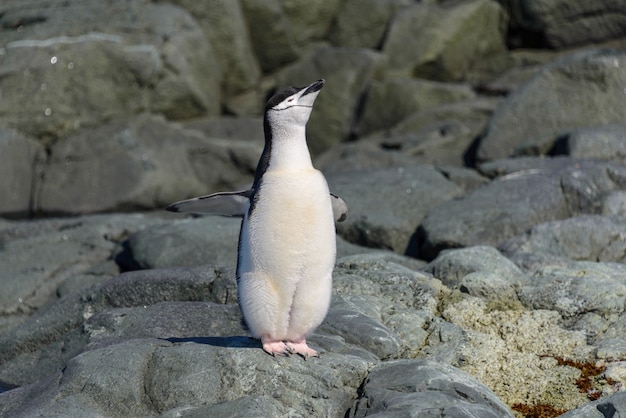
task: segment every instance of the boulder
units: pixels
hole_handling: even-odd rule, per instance
[[[500,99],[479,97],[473,100],[447,104],[417,112],[407,117],[391,129],[381,143],[383,147],[399,151],[403,154],[409,155],[418,162],[457,167],[473,165],[475,157],[474,144],[476,140],[484,131]]]
[[[123,251],[121,243],[127,233],[146,227],[156,221],[141,215],[101,215],[76,219],[53,219],[34,222],[14,222],[0,229],[0,280],[5,291],[0,294],[0,312],[4,318],[31,314],[56,298],[59,287],[71,279],[73,290],[82,289],[118,273],[119,267],[114,260]]]
[[[353,410],[355,417],[378,416],[436,416],[457,417],[478,416],[488,418],[513,417],[511,410],[487,387],[469,375],[454,367],[425,360],[398,360],[388,362],[372,371],[365,382],[362,393]]]
[[[421,165],[403,167],[357,171],[337,174],[327,177],[332,191],[345,200],[349,208],[349,215],[344,222],[337,224],[338,233],[348,241],[370,247],[390,249],[400,254],[415,255],[413,233],[426,213],[444,202],[462,194],[462,189],[449,181],[439,172],[431,166]]]
[[[547,309],[559,311],[564,318],[572,318],[591,312],[606,316],[613,314],[622,315],[626,309],[626,265],[618,263],[598,263],[590,261],[571,262],[566,265],[548,265],[534,273],[528,286],[522,287],[519,292],[520,300],[528,307],[534,309]]]
[[[442,249],[479,245],[496,245],[503,240],[521,233],[533,225],[556,219],[563,219],[569,215],[566,198],[558,182],[542,175],[529,173],[521,173],[517,175],[497,179],[459,199],[445,202],[427,213],[419,227],[418,234],[421,243],[417,255],[424,259],[433,259]]]
[[[538,74],[508,97],[499,107],[491,120],[486,134],[478,146],[478,158],[483,161],[512,156],[522,149],[548,142],[547,149],[561,136],[580,128],[615,123],[623,123],[623,87],[626,82],[626,75],[622,69],[626,64],[626,52],[612,50],[584,50],[558,59],[544,67]],[[537,106],[537,102],[545,105]]]
[[[626,170],[622,165],[565,158],[518,158],[487,163],[481,166],[482,173],[490,177],[501,176],[486,185],[475,190],[459,199],[446,202],[428,213],[419,227],[418,234],[420,241],[420,258],[431,259],[442,249],[478,245],[496,246],[503,241],[523,233],[528,229],[539,224],[581,214],[599,212],[602,205],[602,199],[608,192],[622,188],[626,182]]]
[[[348,0],[343,2],[341,7],[336,16],[335,22],[329,35],[329,40],[337,46],[376,49],[380,49],[392,18],[412,2],[407,0]]]
[[[512,287],[517,288],[528,283],[528,277],[512,262],[499,253],[495,248],[486,246],[476,246],[462,249],[448,250],[441,252],[437,258],[422,269],[442,281],[442,283],[451,288],[459,287],[465,277],[473,273],[489,273],[499,278],[508,282]]]
[[[57,143],[52,149],[44,170],[45,174],[37,202],[36,210],[45,213],[67,213],[71,214],[100,211],[161,208],[172,202],[213,192],[237,189],[243,183],[251,181],[259,156],[262,151],[262,145],[251,141],[238,141],[215,138],[208,139],[196,131],[183,130],[180,126],[166,122],[161,116],[141,115],[128,120],[119,120],[92,130],[83,130],[77,134]]]
[[[44,4],[36,3],[30,8],[20,1],[11,2],[2,9],[5,22],[34,22],[38,24],[19,25],[2,32],[0,43],[3,47],[0,71],[3,75],[0,86],[6,99],[0,103],[0,123],[33,137],[47,141],[66,136],[82,127],[93,127],[116,117],[124,117],[145,111],[159,112],[175,120],[205,114],[215,114],[219,111],[221,74],[212,50],[202,31],[186,11],[168,4],[155,4],[142,0],[118,1],[112,8],[95,0]],[[67,25],[70,20],[77,24]]]
[[[358,132],[360,136],[379,130],[389,129],[410,115],[414,113],[443,105],[448,103],[466,101],[474,98],[475,94],[468,85],[461,84],[445,83],[401,77],[395,77],[379,81],[373,80],[367,92],[363,113],[359,122]]]
[[[23,136],[14,130],[0,129],[0,177],[2,181],[0,185],[0,215],[6,216],[21,217],[31,213],[35,192],[34,187],[38,178],[37,163],[44,158],[44,149],[40,144],[29,138]]]
[[[584,215],[559,221],[549,222],[535,226],[524,234],[501,243],[500,248],[507,256],[512,256],[516,253],[534,253],[574,260],[588,260],[602,262],[615,262],[626,263],[626,224],[622,217],[608,217],[597,215]]]
[[[261,76],[261,70],[253,51],[252,42],[240,1],[225,0],[215,1],[208,3],[189,0],[175,0],[167,2],[175,4],[189,11],[203,31],[212,47],[219,62],[223,77],[222,83],[225,99],[248,90],[254,89]]]
[[[316,100],[315,106],[307,126],[307,139],[309,148],[314,155],[348,138],[352,132],[355,115],[359,107],[360,97],[376,73],[381,69],[383,56],[379,53],[366,49],[323,47],[307,55],[297,62],[280,71],[277,75],[277,81],[279,86],[294,85],[307,85],[315,80],[323,77],[326,81],[326,86]]]
[[[259,349],[254,350],[230,341],[170,343],[159,339],[134,339],[85,352],[73,358],[62,371],[54,374],[47,381],[16,389],[2,405],[3,411],[10,415],[61,415],[74,417],[97,414],[112,416],[141,415],[191,416],[211,411],[206,405],[215,405],[215,411],[223,410],[226,402],[239,408],[232,412],[244,417],[265,404],[280,412],[290,410],[307,411],[311,417],[340,416],[350,407],[354,393],[366,375],[371,364],[359,358],[330,354],[320,361],[305,362],[294,359],[276,360]],[[36,400],[37,406],[25,401],[32,396]],[[250,396],[257,398],[257,402],[250,402]],[[311,398],[311,392],[321,394]]]
[[[553,154],[564,154],[576,158],[618,162],[622,163],[626,162],[626,124],[610,124],[606,125],[579,129],[567,133],[556,142]]]
[[[277,70],[283,66],[297,60],[306,52],[308,44],[323,37],[328,31],[340,3],[338,0],[325,0],[312,3],[302,0],[293,1],[267,0],[241,0],[242,6],[250,34],[254,51],[264,72],[269,73]]]
[[[474,0],[451,5],[442,5],[435,3],[421,3],[410,6],[394,17],[382,50],[388,58],[388,71],[438,81],[457,81],[463,79],[470,68],[484,56],[505,51],[504,34],[507,18],[503,9],[497,2],[490,0]]]
[[[509,5],[512,20],[511,24],[523,37],[542,40],[541,45],[553,48],[562,48],[575,45],[596,43],[610,39],[624,37],[626,33],[626,19],[621,12],[624,3],[617,1],[601,1],[597,2],[554,0],[539,0],[521,1],[509,0],[505,2]]]

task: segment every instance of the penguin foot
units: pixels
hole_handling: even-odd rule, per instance
[[[272,340],[265,337],[261,338],[263,350],[269,354],[273,356],[287,356],[291,354],[290,348],[283,342],[281,341]]]
[[[293,353],[296,353],[302,356],[305,360],[311,357],[320,357],[318,352],[309,347],[306,342],[306,338],[302,338],[297,340],[292,341],[288,341],[286,344],[287,348]]]

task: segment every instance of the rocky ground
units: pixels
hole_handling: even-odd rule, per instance
[[[4,0],[0,6],[0,365],[0,417],[152,416],[293,416],[612,417],[626,414],[626,7],[625,1],[512,1],[308,0],[170,1],[121,0]],[[321,358],[274,358],[262,352],[259,341],[248,338],[238,307],[234,270],[239,221],[225,218],[187,218],[161,211],[166,204],[192,196],[244,187],[250,182],[263,145],[261,110],[266,97],[279,86],[304,84],[319,78],[327,79],[309,123],[308,138],[316,166],[324,171],[331,187],[351,207],[347,221],[338,224],[338,253],[331,310],[310,341]]]

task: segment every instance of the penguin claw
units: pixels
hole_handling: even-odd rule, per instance
[[[281,341],[269,341],[263,339],[262,342],[263,350],[269,354],[273,356],[287,356],[291,354],[291,350],[286,344]]]

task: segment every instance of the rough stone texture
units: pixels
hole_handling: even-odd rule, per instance
[[[623,148],[624,39],[602,40],[623,33],[623,0],[592,2],[552,0],[473,0],[416,2],[405,0],[245,0],[204,2],[151,0],[3,0],[0,5],[0,211],[0,345],[0,417],[163,416],[167,417],[288,416],[506,416],[539,405],[570,411],[570,416],[609,416],[622,414],[626,367],[626,291],[623,220],[626,213],[626,172]],[[339,231],[353,242],[395,250],[366,248],[339,238],[331,307],[325,322],[307,340],[322,358],[271,358],[247,335],[237,303],[235,266],[238,220],[186,217],[161,212],[162,205],[196,195],[248,188],[263,145],[263,102],[281,86],[307,84],[322,77],[327,80],[308,125],[310,148],[332,184],[337,180],[352,212]],[[160,209],[156,213],[85,216],[83,212],[139,209]],[[8,220],[18,216],[47,216],[54,212],[78,216],[60,219]],[[580,42],[580,50],[543,49]],[[431,264],[404,254],[435,260]]]
[[[167,2],[175,4],[189,11],[199,24],[213,48],[223,71],[223,78],[222,85],[225,96],[229,97],[238,93],[255,88],[261,76],[261,70],[252,49],[251,39],[242,9],[240,1],[224,0],[205,2],[199,2],[191,0],[175,0]]]
[[[305,52],[305,44],[320,38],[328,32],[333,18],[340,4],[339,0],[325,0],[313,3],[303,0],[294,1],[264,0],[241,0],[241,2],[251,36],[253,48],[264,72],[271,72],[286,64],[293,62]]]
[[[535,253],[575,260],[589,260],[603,262],[626,262],[626,223],[622,217],[607,217],[596,215],[586,215],[537,225],[525,234],[511,239],[501,244],[500,247],[508,256],[512,256],[516,253]]]
[[[381,46],[390,23],[395,13],[402,11],[403,7],[410,5],[412,1],[404,0],[348,0],[343,2],[335,21],[332,30],[329,35],[329,39],[334,45],[348,47],[379,49]]]
[[[564,265],[548,265],[540,269],[531,276],[531,282],[520,290],[519,295],[520,299],[525,305],[534,309],[549,309],[559,311],[563,317],[570,318],[590,312],[605,316],[613,314],[623,314],[626,307],[626,265],[618,263],[597,263],[590,261],[577,261]]]
[[[262,150],[262,145],[251,141],[237,141],[207,138],[196,132],[184,130],[156,116],[142,115],[130,120],[113,123],[91,131],[86,130],[55,145],[45,167],[45,175],[37,201],[36,210],[47,213],[81,213],[94,211],[162,207],[177,200],[223,190],[234,189],[242,183],[251,180],[257,162]]]
[[[474,93],[469,86],[461,84],[443,83],[414,79],[406,77],[396,77],[380,81],[373,81],[366,95],[367,97],[363,115],[359,123],[359,135],[363,135],[395,125],[411,114],[448,103],[469,100],[475,97]]]
[[[389,58],[389,68],[393,71],[422,78],[445,81],[461,80],[472,65],[486,55],[504,51],[504,30],[506,23],[506,15],[499,4],[490,0],[476,0],[445,7],[435,3],[420,3],[403,10],[397,14],[391,26],[390,31],[383,47],[383,51]]]
[[[556,154],[565,154],[577,158],[595,159],[607,161],[622,162],[626,161],[626,124],[610,124],[596,127],[584,128],[573,131],[557,141],[554,152]]]
[[[36,169],[36,161],[43,158],[43,147],[32,139],[27,138],[12,130],[0,129],[0,179],[2,179],[0,186],[0,215],[9,216],[18,216],[30,213],[36,180],[39,174]]]
[[[497,277],[507,281],[510,285],[517,288],[524,284],[527,284],[529,279],[519,267],[499,253],[495,248],[486,246],[478,246],[455,250],[450,250],[444,251],[434,260],[426,266],[423,270],[432,274],[441,280],[448,288],[457,288],[464,278],[473,273],[490,273]]]
[[[625,187],[626,171],[621,165],[564,158],[549,159],[537,158],[499,160],[482,166],[480,171],[491,177],[500,176],[488,184],[458,199],[447,202],[427,214],[420,226],[419,234],[421,244],[419,256],[428,259],[433,258],[441,249],[484,244],[495,246],[504,240],[520,234],[535,225],[584,213],[600,212],[602,203],[602,197],[613,189]]]
[[[54,139],[75,131],[81,127],[98,125],[114,117],[121,117],[147,110],[164,114],[172,118],[186,118],[206,113],[215,114],[219,109],[219,87],[221,76],[211,47],[200,28],[186,11],[167,4],[153,4],[140,0],[117,2],[110,7],[97,0],[37,4],[26,8],[20,0],[3,5],[3,20],[11,30],[2,31],[0,42],[4,49],[0,61],[0,71],[3,75],[0,85],[6,97],[20,97],[20,101],[2,100],[0,104],[0,123],[37,138]],[[20,21],[27,25],[10,25]]]
[[[560,416],[563,418],[605,418],[609,416],[617,417],[626,414],[626,391],[621,391],[612,395],[590,403]]]
[[[438,416],[455,417],[513,417],[511,411],[486,387],[469,375],[453,367],[428,361],[399,360],[390,362],[370,372],[363,389],[363,395],[354,409],[354,417],[379,416],[409,416],[432,417]]]
[[[612,0],[595,2],[554,0],[533,0],[525,1],[509,0],[505,2],[510,6],[513,27],[526,32],[535,37],[541,37],[547,46],[559,48],[586,43],[598,42],[609,39],[622,37],[626,36],[626,18],[623,13],[624,2],[620,0]]]
[[[567,330],[560,324],[561,318],[558,312],[545,310],[527,310],[488,301],[477,297],[468,296],[456,301],[452,300],[443,308],[442,317],[463,330],[462,342],[457,346],[452,364],[475,377],[490,388],[503,401],[510,406],[518,403],[530,405],[547,404],[566,410],[578,407],[588,402],[588,398],[573,383],[580,375],[580,370],[573,367],[559,365],[557,358],[573,358],[588,362],[592,357],[594,348],[587,345],[584,332]]]
[[[299,86],[306,85],[313,80],[322,78],[326,80],[324,91],[316,100],[315,107],[307,126],[307,142],[312,153],[316,155],[330,146],[338,143],[347,138],[351,134],[352,126],[359,103],[359,99],[368,84],[382,65],[383,58],[381,54],[366,49],[325,47],[312,52],[296,63],[282,70],[278,75],[278,84],[282,87],[286,85],[294,85]]]
[[[73,280],[79,276],[89,287],[92,281],[100,280],[119,271],[119,267],[109,261],[122,251],[120,245],[126,233],[151,225],[152,220],[140,215],[122,216],[111,215],[62,220],[46,220],[33,223],[16,223],[0,229],[0,280],[4,290],[0,295],[0,308],[3,316],[31,313],[42,307],[57,292],[57,288],[67,280]],[[80,288],[80,281],[76,279],[75,285]]]
[[[399,253],[414,254],[413,232],[426,212],[444,202],[462,193],[461,189],[448,180],[431,166],[416,166],[337,174],[328,178],[331,189],[346,201],[350,210],[348,218],[344,222],[337,224],[339,234],[347,240],[360,245],[391,249]],[[394,205],[388,205],[391,200]]]
[[[420,258],[431,259],[443,249],[475,245],[496,245],[506,238],[520,233],[536,224],[568,216],[567,202],[560,185],[557,180],[541,175],[529,173],[521,173],[518,175],[497,179],[460,199],[448,201],[427,214],[420,226],[421,246],[418,254]]]
[[[478,156],[482,161],[513,156],[517,148],[556,138],[577,128],[614,123],[623,123],[623,87],[626,82],[626,75],[623,70],[626,65],[626,52],[612,50],[586,50],[555,60],[551,65],[545,66],[539,74],[506,98],[491,120],[487,134],[481,141],[478,150]],[[551,109],[548,113],[545,108]]]

